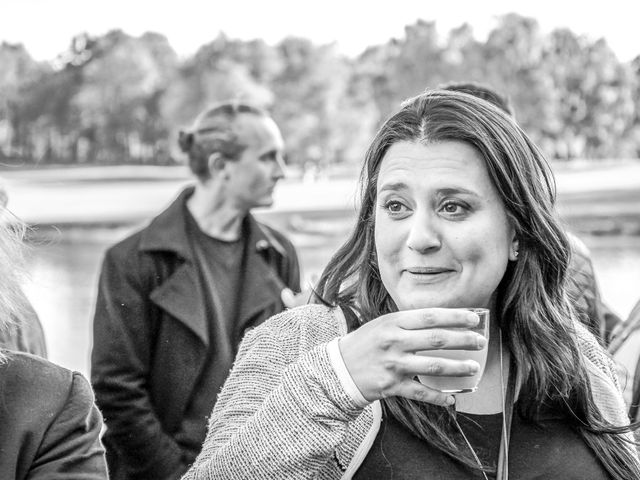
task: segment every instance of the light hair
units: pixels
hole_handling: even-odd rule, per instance
[[[0,207],[0,264],[2,271],[0,275],[0,327],[4,334],[14,320],[22,317],[25,310],[25,297],[21,289],[21,284],[25,274],[24,265],[24,247],[23,240],[26,228],[23,222],[16,217],[5,207]],[[0,349],[0,360],[5,358]]]

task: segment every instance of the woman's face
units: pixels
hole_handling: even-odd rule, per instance
[[[381,163],[377,185],[377,202],[375,218],[375,242],[381,278],[388,292],[400,310],[429,307],[491,307],[492,298],[505,272],[509,259],[515,260],[516,243],[514,231],[502,202],[489,176],[482,157],[473,147],[463,142],[450,141],[426,145],[404,141],[393,144],[388,150]]]

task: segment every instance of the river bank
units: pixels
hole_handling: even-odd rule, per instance
[[[10,209],[28,224],[59,227],[83,225],[92,227],[125,225],[141,223],[158,213],[173,199],[179,190],[191,181],[185,167],[127,166],[110,167],[54,168],[39,170],[20,170],[6,169],[0,172],[10,196]],[[561,164],[555,167],[559,212],[571,229],[579,233],[599,235],[640,235],[640,161],[620,162],[574,166]],[[283,180],[276,189],[273,207],[260,213],[268,217],[304,212],[308,216],[331,216],[331,212],[347,213],[355,211],[357,201],[356,176],[352,174],[306,181],[298,176]]]
[[[30,277],[25,290],[41,318],[44,327],[51,360],[87,375],[91,346],[91,328],[99,268],[106,248],[123,238],[164,208],[190,179],[183,168],[138,167],[133,169],[121,167],[103,168],[81,168],[2,172],[10,197],[9,208],[34,227],[28,265]],[[640,165],[605,171],[601,169],[557,174],[561,213],[574,231],[584,229],[579,235],[591,250],[603,297],[616,313],[625,318],[640,294],[640,237],[635,234],[640,215]],[[307,182],[294,178],[282,182],[277,190],[274,208],[257,212],[258,216],[284,231],[297,247],[306,279],[317,275],[350,231],[355,214],[356,196],[355,176],[336,176]]]

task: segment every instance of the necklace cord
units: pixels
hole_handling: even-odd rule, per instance
[[[513,413],[514,393],[515,387],[515,370],[512,364],[509,370],[508,382],[505,390],[504,373],[503,348],[502,330],[499,330],[499,356],[500,370],[502,413],[502,420],[501,437],[496,480],[508,480],[508,453],[510,437],[511,422]],[[484,468],[477,454],[464,432],[458,421],[454,404],[449,411],[451,417],[455,425],[480,468],[485,480],[489,480]]]
[[[457,416],[454,409],[451,415],[454,422],[458,430],[472,454],[475,460],[481,469],[481,471],[485,479],[485,480],[489,480],[487,475],[481,462],[478,456],[464,432],[460,424],[458,423]],[[455,410],[455,403],[453,407]]]

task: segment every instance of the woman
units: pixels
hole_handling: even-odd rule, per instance
[[[102,417],[94,404],[92,391],[87,381],[78,373],[69,371],[35,355],[2,349],[0,353],[0,478],[4,480],[22,479],[37,480],[102,480],[108,478],[103,448],[99,437],[102,426]],[[0,263],[2,270],[0,277],[0,319],[6,324],[10,318],[21,318],[24,298],[19,286],[22,227],[3,207],[0,211]]]
[[[575,321],[565,293],[565,275],[569,261],[569,244],[555,215],[553,177],[541,153],[511,118],[487,102],[462,93],[433,90],[410,100],[381,127],[366,155],[360,213],[352,235],[331,260],[319,280],[318,295],[325,303],[290,310],[250,332],[245,338],[234,367],[213,411],[203,451],[185,479],[240,478],[395,478],[457,479],[462,478],[619,479],[640,478],[640,469],[612,364],[593,336]],[[468,329],[479,321],[468,307],[490,308],[492,320],[486,367],[477,391],[455,396],[433,390],[415,380],[418,375],[462,376],[475,374],[480,365],[470,360],[444,360],[415,353],[441,349],[480,350],[486,340]]]

